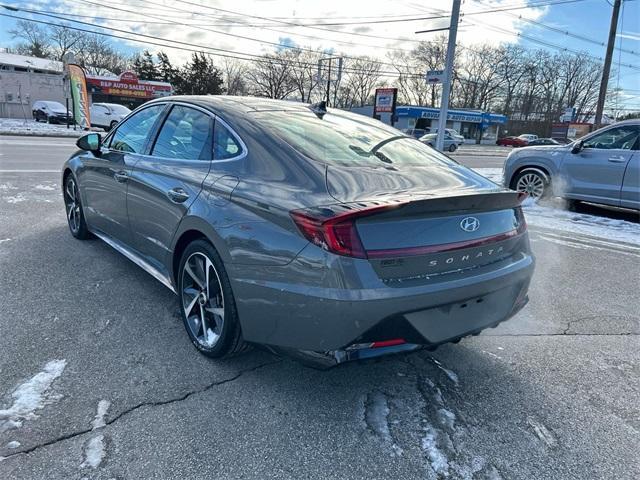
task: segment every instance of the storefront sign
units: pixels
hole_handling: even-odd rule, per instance
[[[89,88],[92,93],[99,93],[108,95],[149,99],[158,97],[167,96],[172,94],[172,88],[170,84],[162,82],[150,82],[141,80],[132,72],[123,72],[118,78],[114,78],[94,76],[87,76],[87,83]]]
[[[396,102],[397,88],[377,88],[375,94],[375,98],[374,115],[381,113],[395,113]]]

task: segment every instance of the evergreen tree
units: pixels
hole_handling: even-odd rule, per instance
[[[197,95],[216,94],[221,94],[223,81],[221,73],[216,67],[211,57],[200,52],[198,53],[193,53],[191,60],[180,71],[180,75],[174,78],[174,88],[177,94]]]
[[[136,74],[141,80],[157,80],[159,76],[158,70],[154,62],[151,54],[148,50],[144,50],[142,53],[135,56],[132,63],[133,70]]]

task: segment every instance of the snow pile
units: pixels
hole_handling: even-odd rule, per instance
[[[109,407],[111,405],[109,401],[105,400],[100,400],[98,404],[97,410],[97,414],[92,422],[92,431],[103,427],[106,425],[105,421],[105,417]]]
[[[391,433],[388,419],[390,411],[387,398],[382,392],[374,392],[368,399],[368,404],[365,413],[365,422],[374,433],[383,440],[385,444],[389,445],[393,456],[403,456],[403,449],[394,442]]]
[[[94,469],[98,467],[102,461],[105,455],[104,448],[104,435],[99,435],[91,438],[86,444],[85,447],[85,458],[84,462],[79,466],[82,468],[86,468],[88,467]]]
[[[68,129],[66,125],[56,124],[41,123],[31,119],[29,120],[16,119],[0,118],[0,135],[21,135],[44,136],[53,136],[78,137],[84,133],[81,129],[74,130],[72,126]]]
[[[527,223],[531,226],[552,229],[572,233],[580,234],[640,245],[640,224],[622,220],[568,211],[550,204],[539,204],[528,199],[523,205]],[[475,171],[496,183],[502,184],[502,169],[496,168],[476,168]]]
[[[91,438],[86,442],[84,450],[85,459],[79,468],[89,468],[96,469],[101,463],[105,456],[104,437],[102,433]],[[105,417],[110,406],[110,402],[106,400],[100,400],[97,407],[97,412],[92,423],[92,431],[102,429],[106,424]]]
[[[528,224],[532,226],[552,229],[581,234],[640,245],[640,224],[622,220],[586,214],[572,212],[552,207],[544,206],[529,202],[524,208],[525,216]]]
[[[24,420],[31,419],[36,417],[35,412],[44,408],[44,406],[60,398],[51,394],[50,389],[53,383],[64,371],[66,364],[66,360],[52,360],[46,364],[44,370],[16,388],[12,395],[14,401],[12,406],[7,409],[0,410],[0,433],[4,432],[8,430],[21,427]]]

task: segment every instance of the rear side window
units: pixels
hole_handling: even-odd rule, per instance
[[[110,149],[130,153],[142,153],[148,137],[150,134],[156,120],[165,107],[165,105],[154,105],[138,112],[119,125],[116,131],[112,137],[109,146]]]
[[[161,129],[153,148],[152,155],[161,157],[185,160],[212,160],[212,152],[213,121],[212,117],[198,110],[176,104],[172,109]]]
[[[214,160],[223,160],[232,158],[240,155],[243,151],[241,146],[237,140],[225,125],[219,121],[216,121],[214,132]]]
[[[455,164],[451,160],[419,141],[406,136],[399,131],[380,122],[356,115],[346,115],[330,112],[321,119],[311,112],[272,111],[256,113],[256,118],[274,134],[308,157],[324,163],[349,167],[370,166],[395,166],[410,165],[425,166],[437,164]]]

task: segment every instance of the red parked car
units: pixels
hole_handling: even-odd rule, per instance
[[[496,144],[500,146],[505,146],[522,147],[527,145],[528,143],[527,141],[521,138],[513,136],[507,136],[509,137],[504,137],[497,140]]]

